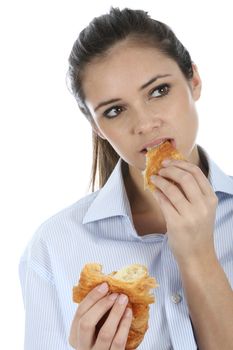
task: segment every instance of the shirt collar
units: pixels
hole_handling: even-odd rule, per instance
[[[83,224],[111,217],[120,216],[128,216],[132,222],[132,217],[130,205],[125,188],[122,172],[123,161],[120,158],[117,164],[108,180],[102,189],[99,190],[95,198],[86,213],[83,220]],[[210,157],[206,151],[202,147],[198,145],[198,150],[202,161],[208,169],[208,179],[214,191],[227,193],[233,195],[233,179],[224,173]]]
[[[198,149],[201,160],[206,164],[207,164],[209,170],[208,175],[208,179],[213,189],[216,193],[219,192],[226,193],[232,195],[233,195],[233,179],[222,171],[217,164],[213,161],[209,155],[202,147],[198,145]]]
[[[120,158],[117,164],[105,185],[98,192],[94,200],[87,211],[85,215],[83,220],[83,224],[85,224],[94,221],[116,216],[127,216],[132,219],[131,209],[125,188],[123,179],[122,170],[123,161]]]

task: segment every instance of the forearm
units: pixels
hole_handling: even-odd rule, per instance
[[[199,348],[201,350],[228,350],[233,349],[233,292],[225,274],[214,253],[204,259],[180,266],[182,276],[182,280],[186,296],[190,314]]]

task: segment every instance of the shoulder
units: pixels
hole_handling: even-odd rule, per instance
[[[37,231],[42,238],[48,238],[50,232],[53,232],[54,229],[62,228],[71,226],[75,223],[77,225],[82,224],[82,220],[90,206],[96,197],[99,191],[97,191],[88,195],[87,195],[71,205],[65,208],[59,212],[55,214],[41,224]]]
[[[43,261],[43,263],[49,264],[49,260],[54,251],[62,251],[62,249],[72,244],[72,238],[76,235],[82,235],[84,232],[82,221],[88,209],[99,192],[97,191],[86,196],[52,216],[42,223],[38,228],[27,245],[25,250],[21,258],[21,261],[29,261],[36,264]]]

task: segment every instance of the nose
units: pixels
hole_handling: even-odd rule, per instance
[[[137,110],[137,111],[134,116],[134,133],[137,134],[145,134],[160,128],[162,124],[162,121],[158,114],[154,111],[142,110]]]

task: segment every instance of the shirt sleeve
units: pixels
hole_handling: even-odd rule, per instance
[[[39,266],[35,259],[28,257],[20,260],[19,273],[22,290],[25,313],[25,327],[24,350],[68,350],[72,349],[68,342],[67,336],[65,329],[60,305],[55,283],[53,281],[50,274],[44,272],[45,267]]]

